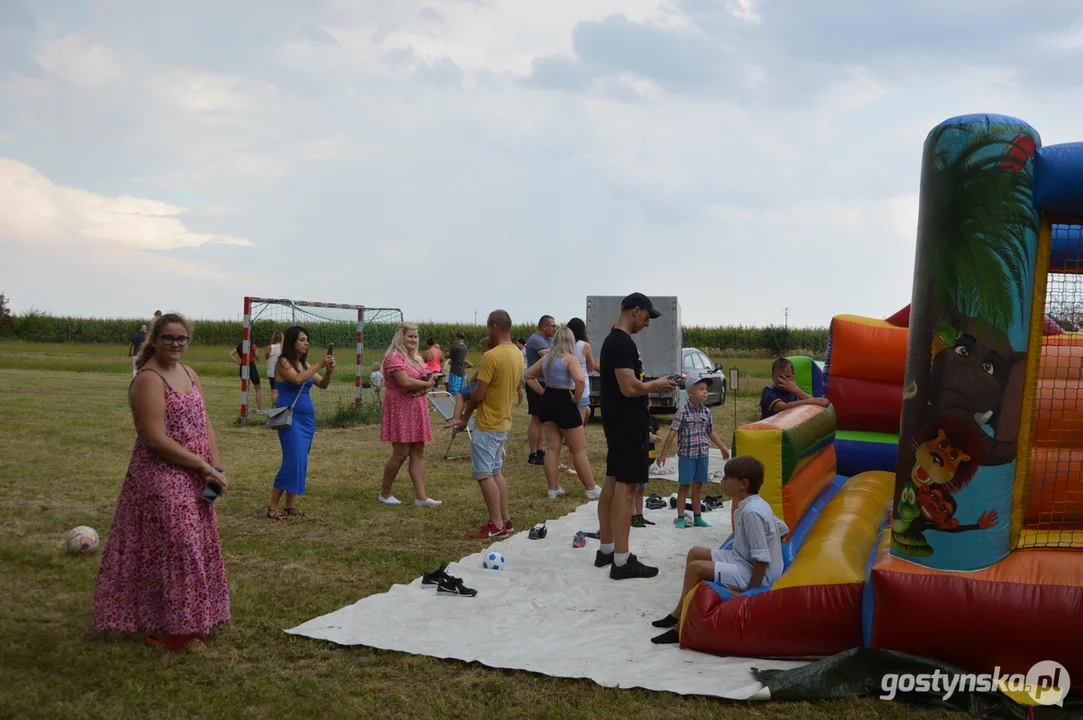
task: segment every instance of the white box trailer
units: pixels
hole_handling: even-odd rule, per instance
[[[682,337],[680,307],[677,297],[661,296],[650,298],[654,306],[661,314],[660,318],[650,320],[650,325],[632,336],[641,354],[647,381],[657,378],[680,374],[682,370]],[[595,360],[600,362],[603,342],[619,319],[623,296],[588,296],[586,302],[586,325]],[[677,408],[679,389],[668,393],[651,393],[652,412],[672,412]],[[597,410],[600,405],[600,375],[596,372],[590,375],[590,399],[592,409]]]

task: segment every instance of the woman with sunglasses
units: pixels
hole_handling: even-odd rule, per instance
[[[164,314],[155,321],[135,363],[138,371],[129,388],[129,402],[138,434],[103,554],[95,592],[95,624],[102,631],[150,633],[145,643],[180,650],[192,642],[199,643],[212,628],[230,620],[230,603],[213,499],[228,489],[214,432],[206,412],[198,375],[181,363],[190,341],[190,325],[180,314]]]

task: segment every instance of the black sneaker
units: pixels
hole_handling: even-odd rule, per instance
[[[477,591],[464,586],[461,579],[449,577],[441,581],[437,588],[437,593],[443,595],[451,595],[469,597],[477,596]]]
[[[535,465],[544,465],[544,461],[542,457],[539,453],[531,453],[528,458],[528,464]]]
[[[644,517],[641,515],[634,515],[631,519],[631,527],[640,528],[646,527]]]
[[[596,567],[604,567],[613,563],[614,553],[603,553],[600,549],[596,553],[596,558],[594,563]]]
[[[631,554],[624,566],[619,567],[614,564],[610,570],[610,578],[618,580],[622,579],[639,578],[650,578],[656,576],[659,572],[657,567],[653,567],[647,566],[640,562],[634,554]]]
[[[439,585],[441,581],[448,577],[445,572],[447,565],[443,565],[437,570],[431,573],[425,572],[423,576],[422,583],[422,587],[435,587]]]

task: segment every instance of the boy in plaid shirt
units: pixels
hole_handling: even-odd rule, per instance
[[[730,458],[730,452],[714,430],[711,412],[704,404],[708,394],[709,378],[701,377],[688,387],[688,402],[675,415],[657,462],[660,467],[664,465],[673,440],[677,435],[678,447],[678,491],[676,528],[686,528],[685,509],[689,487],[692,487],[693,525],[700,527],[710,527],[701,517],[701,495],[702,485],[708,482],[709,450],[709,439],[721,450],[723,459]]]

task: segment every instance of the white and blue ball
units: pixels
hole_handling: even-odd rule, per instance
[[[490,551],[484,554],[482,560],[482,568],[490,570],[501,570],[505,568],[506,561],[503,555],[497,552]]]

